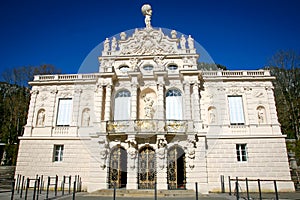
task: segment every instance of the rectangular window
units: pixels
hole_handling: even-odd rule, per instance
[[[54,145],[53,161],[56,162],[61,162],[63,159],[63,155],[64,145]]]
[[[69,99],[59,99],[58,110],[57,117],[57,121],[56,125],[59,126],[70,126],[71,121],[72,117],[72,113],[73,103],[71,98],[67,98]]]
[[[247,144],[236,144],[236,145],[237,161],[239,162],[243,162],[247,161]]]
[[[242,96],[228,96],[229,107],[230,123],[232,125],[244,125],[245,123],[244,118],[244,114],[243,105]]]

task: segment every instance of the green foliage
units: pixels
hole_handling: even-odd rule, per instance
[[[269,67],[271,75],[275,76],[276,78],[273,83],[274,87],[274,91],[278,117],[281,127],[282,133],[287,135],[289,138],[293,138],[299,140],[300,132],[299,133],[300,125],[300,67],[300,55],[293,51],[280,51],[274,55],[270,61],[270,67]]]
[[[210,63],[199,62],[197,65],[197,69],[200,70],[208,71],[211,70],[227,70],[227,67],[220,64]]]
[[[60,71],[53,66],[49,65],[42,65],[40,66],[21,67],[8,70],[4,71],[2,75],[2,79],[6,82],[0,82],[0,142],[6,144],[5,147],[1,146],[0,152],[6,154],[6,159],[2,160],[2,164],[9,165],[15,165],[17,156],[18,144],[18,137],[23,135],[23,128],[26,124],[29,105],[30,99],[30,88],[27,82],[33,80],[33,76],[37,74],[47,74],[60,73]],[[2,159],[0,156],[0,160]]]

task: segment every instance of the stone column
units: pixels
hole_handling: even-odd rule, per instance
[[[185,114],[185,119],[187,120],[191,120],[192,116],[191,118],[191,100],[190,87],[190,83],[187,81],[185,81],[184,84],[184,89],[185,95],[184,94],[185,108],[184,110],[186,111],[184,112]]]
[[[137,118],[137,104],[138,106],[137,102],[138,100],[137,98],[137,94],[138,84],[134,83],[132,83],[131,86],[131,120],[136,120]]]
[[[199,131],[200,129],[200,123],[201,117],[200,110],[199,93],[199,87],[198,83],[194,83],[192,87],[193,91],[192,106],[193,107],[192,112],[192,114],[193,118],[192,116],[194,123],[194,128],[195,126],[194,130],[196,131]]]
[[[193,126],[192,115],[191,98],[190,87],[190,83],[187,81],[185,81],[184,84],[184,90],[185,94],[184,97],[185,105],[184,112],[185,120],[187,120],[188,126],[187,132],[193,132]]]
[[[96,122],[99,123],[101,122],[102,118],[102,106],[103,100],[102,102],[103,94],[103,86],[101,85],[97,85],[96,89],[95,90],[95,102],[94,106],[95,110],[94,113],[95,111]]]
[[[164,85],[161,83],[160,82],[157,86],[158,93],[158,97],[157,106],[158,104],[157,117],[159,119],[165,119],[164,101]]]
[[[37,94],[38,96],[39,91],[37,90],[32,90],[31,92],[31,96],[29,110],[28,112],[27,123],[25,127],[24,135],[31,135],[31,130],[34,125],[35,125],[33,119],[34,121],[34,115],[36,104]]]
[[[111,102],[111,93],[112,87],[111,85],[107,85],[106,88],[105,104],[105,108],[104,119],[105,121],[109,121],[110,119]]]
[[[81,126],[81,121],[80,123],[79,118],[82,112],[80,108],[80,101],[82,90],[80,89],[76,89],[74,90],[73,107],[73,113],[72,126]]]
[[[138,189],[137,181],[137,177],[138,163],[137,164],[138,156],[138,152],[136,148],[137,147],[134,135],[128,135],[128,141],[127,139],[128,144],[127,155],[128,153],[127,160],[127,182],[126,189]]]
[[[156,177],[157,175],[157,189],[162,190],[166,190],[168,189],[167,180],[167,148],[166,141],[164,136],[158,136],[157,139],[157,145],[156,156],[157,164],[156,168],[157,172]]]
[[[159,83],[157,86],[158,95],[157,106],[157,119],[159,119],[158,126],[158,131],[160,132],[164,132],[165,122],[165,115],[164,98],[164,87],[163,83]]]
[[[50,92],[49,105],[53,105],[49,107],[49,115],[47,120],[46,118],[46,122],[45,124],[46,126],[50,126],[54,127],[56,126],[56,122],[55,118],[56,112],[58,109],[58,104],[56,104],[57,99],[57,95],[58,91],[56,88],[52,88]]]

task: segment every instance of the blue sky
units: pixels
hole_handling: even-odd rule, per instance
[[[4,0],[0,4],[0,65],[1,69],[32,65],[51,64],[61,69],[65,73],[76,73],[89,52],[106,38],[130,29],[144,27],[144,18],[140,10],[141,6],[145,3],[151,4],[153,10],[152,23],[153,27],[161,27],[176,30],[192,37],[205,48],[215,62],[226,66],[230,69],[258,69],[268,64],[268,59],[279,50],[286,50],[293,49],[300,52],[300,1],[296,0],[209,0],[205,1],[197,0],[174,1],[168,0],[150,0],[146,1],[136,0],[112,0],[106,1],[92,0]]]

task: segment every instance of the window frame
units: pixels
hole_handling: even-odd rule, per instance
[[[248,152],[247,143],[238,143],[240,144],[236,144],[236,154],[237,162],[248,162]]]
[[[62,144],[54,144],[53,151],[53,162],[61,162],[63,161],[64,149],[64,145]]]
[[[125,89],[121,89],[117,91],[114,97],[114,104],[113,117],[114,121],[123,120],[130,120],[131,116],[131,93],[129,90]],[[122,105],[116,105],[121,102],[117,102],[117,98],[126,98],[126,106]],[[117,108],[121,109],[120,108],[121,107],[122,111],[121,113],[119,109],[117,112]],[[125,116],[125,108],[126,110],[127,116]],[[121,101],[122,103],[122,100],[118,99]]]
[[[183,94],[181,90],[177,88],[170,88],[166,91],[165,96],[165,102],[166,106],[165,111],[165,116],[166,120],[183,120],[184,111],[183,110]],[[176,99],[171,100],[173,99],[171,98],[178,98],[180,99],[178,100],[180,101],[176,103],[172,102],[172,101],[176,100]],[[176,114],[176,108],[179,112],[179,113]],[[170,99],[171,101],[171,102],[168,102]],[[168,104],[171,103],[170,105]],[[172,116],[174,115],[175,117]],[[169,100],[168,99],[169,97]]]
[[[229,117],[230,125],[245,125],[245,113],[243,100],[243,96],[241,95],[228,95],[227,97],[228,101]],[[232,99],[235,98],[235,100]]]
[[[71,98],[59,98],[58,101],[57,111],[56,120],[56,126],[70,126],[72,121],[73,109],[73,99]],[[61,101],[70,101],[70,108],[67,108],[67,112],[68,110],[67,114],[59,114],[62,113],[61,109],[66,109],[61,107],[62,105]],[[69,118],[68,120],[66,119]]]

